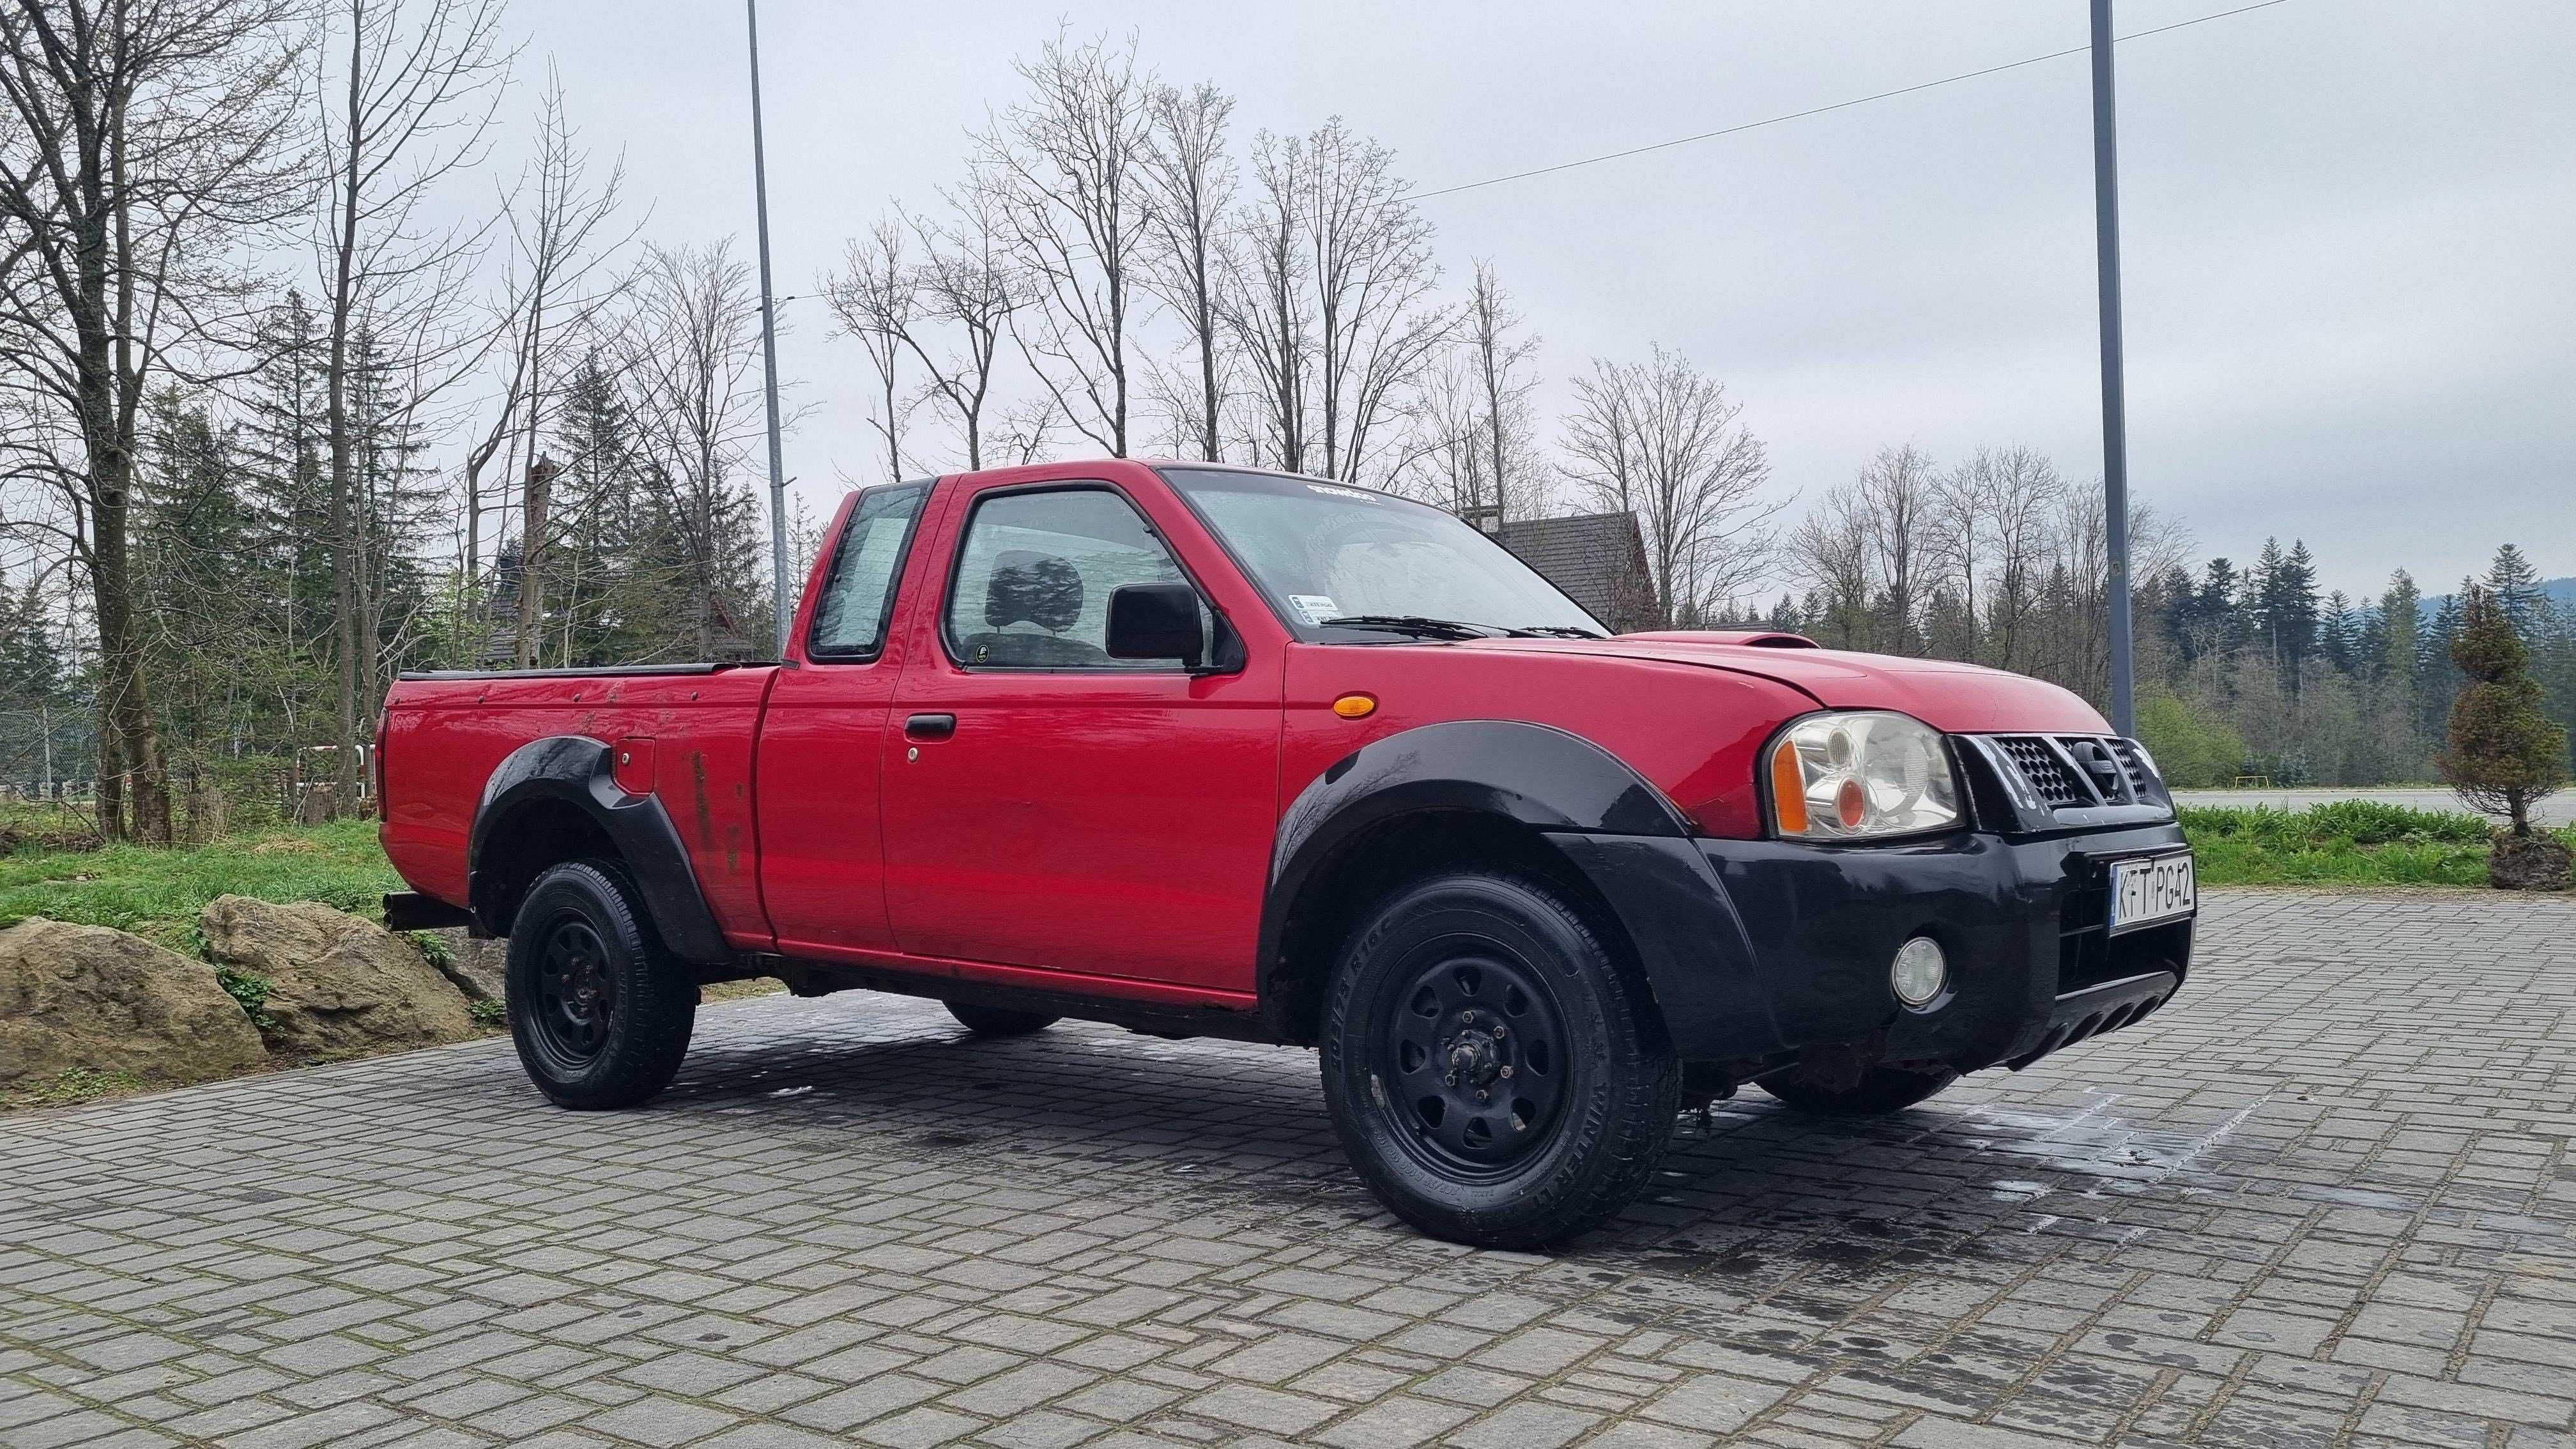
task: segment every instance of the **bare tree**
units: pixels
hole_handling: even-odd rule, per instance
[[[1236,227],[1243,244],[1225,254],[1220,310],[1258,389],[1250,402],[1252,460],[1295,473],[1305,472],[1316,330],[1312,258],[1302,244],[1302,219],[1312,187],[1310,162],[1300,141],[1262,133],[1256,137],[1252,155],[1256,197],[1243,208]]]
[[[983,467],[983,417],[993,381],[1001,338],[1025,298],[989,195],[969,187],[951,221],[935,228],[917,219],[911,224],[927,255],[913,276],[921,320],[955,329],[960,345],[935,359],[914,327],[905,327],[899,335],[928,373],[929,388],[961,431],[969,470]]]
[[[1986,613],[1998,652],[1994,662],[2007,670],[2027,667],[2027,625],[2038,604],[2038,590],[2045,571],[2053,520],[2059,515],[2068,489],[2050,460],[2025,448],[2001,453],[1982,482],[1981,503],[1995,547],[1992,590]]]
[[[1315,309],[1317,431],[1324,476],[1351,481],[1366,478],[1380,430],[1450,336],[1451,317],[1430,303],[1440,272],[1430,250],[1430,227],[1392,170],[1392,152],[1375,141],[1355,135],[1336,117],[1306,139],[1311,188],[1305,199],[1304,240],[1311,256]]]
[[[0,381],[46,427],[77,436],[77,459],[47,447],[10,450],[9,471],[58,492],[65,505],[58,539],[89,577],[99,645],[100,829],[111,837],[128,831],[141,840],[166,843],[173,836],[169,790],[138,625],[128,534],[143,403],[162,375],[188,371],[187,350],[218,341],[242,288],[229,265],[234,241],[293,212],[303,192],[292,167],[298,137],[300,37],[290,0],[7,0],[0,4],[0,87],[11,123],[0,129]]]
[[[443,181],[480,162],[513,57],[501,40],[502,0],[330,0],[338,72],[322,114],[319,156],[325,175],[320,243],[328,318],[327,423],[336,628],[338,741],[337,802],[356,799],[366,719],[374,710],[376,641],[362,639],[361,536],[367,522],[358,515],[354,471],[359,444],[351,420],[351,339],[363,318],[382,326],[397,311],[451,307],[486,228],[434,221],[430,204]]]
[[[636,423],[667,513],[678,532],[695,642],[701,658],[718,653],[718,631],[739,632],[729,595],[734,546],[752,504],[740,481],[750,443],[762,428],[758,374],[757,301],[748,270],[732,256],[730,240],[706,248],[650,249],[634,286],[635,312],[618,334],[617,357],[633,388]]]
[[[902,423],[909,410],[899,399],[899,369],[919,308],[918,279],[907,258],[905,223],[891,217],[880,219],[865,237],[850,240],[845,249],[843,270],[822,283],[827,303],[844,330],[860,341],[875,368],[881,395],[881,415],[870,420],[885,442],[889,480],[903,477],[906,471],[901,443]]]
[[[1035,324],[1014,332],[1042,383],[1073,427],[1117,457],[1129,455],[1132,331],[1136,320],[1151,187],[1144,177],[1152,85],[1137,69],[1134,41],[1113,49],[1104,38],[1074,45],[1061,31],[1034,60],[1015,63],[1033,93],[975,136],[974,185],[988,192],[1011,234],[1017,259],[1033,280]]]
[[[1990,639],[2003,653],[2002,663],[2009,668],[2017,645],[2021,617],[2027,610],[2041,526],[2062,489],[2051,461],[2025,446],[1979,448],[1936,481],[1932,511],[1933,555],[1945,583],[1957,591],[1963,623],[1960,652],[1969,662],[1982,662]]]
[[[1154,87],[1149,99],[1149,125],[1142,174],[1150,193],[1148,216],[1154,242],[1144,280],[1182,321],[1197,363],[1199,393],[1191,413],[1199,457],[1215,462],[1223,457],[1220,347],[1225,332],[1218,293],[1223,280],[1224,226],[1236,192],[1236,172],[1226,149],[1226,132],[1234,101],[1210,83],[1187,88]]]
[[[517,666],[532,667],[537,661],[554,536],[549,522],[546,491],[562,470],[540,456],[546,409],[558,371],[552,364],[567,342],[588,342],[594,322],[620,289],[610,269],[632,233],[613,233],[623,187],[622,158],[593,184],[587,155],[579,149],[564,107],[561,86],[550,65],[547,89],[540,103],[537,146],[524,189],[525,202],[506,209],[512,239],[512,363],[502,416],[505,430],[523,404],[524,422],[519,431],[530,459],[522,487],[519,563],[518,617],[513,635]],[[467,469],[468,518],[479,518],[478,465]]]
[[[1491,486],[1491,504],[1506,518],[1536,507],[1540,488],[1533,446],[1529,399],[1537,380],[1525,370],[1540,340],[1523,332],[1521,315],[1513,309],[1491,262],[1477,262],[1464,317],[1464,339],[1483,403],[1480,445]]]
[[[1886,646],[1897,654],[1919,654],[1922,642],[1922,611],[1933,573],[1931,516],[1935,507],[1936,474],[1930,457],[1910,444],[1882,449],[1854,480],[1871,527],[1869,537],[1875,575],[1880,582]]]
[[[1825,494],[1789,532],[1785,548],[1792,567],[1811,590],[1811,612],[1817,616],[1819,632],[1835,646],[1867,650],[1877,648],[1877,620],[1871,608],[1874,582],[1872,530],[1863,497],[1848,485]]]
[[[1620,365],[1596,359],[1590,377],[1576,378],[1577,406],[1563,436],[1570,477],[1588,504],[1602,511],[1631,511],[1640,522],[1653,575],[1655,613],[1663,622],[1689,627],[1709,620],[1761,570],[1767,526],[1782,505],[1759,497],[1770,473],[1765,447],[1739,420],[1743,405],[1727,397],[1723,385],[1695,370],[1682,355],[1656,347],[1648,362]]]

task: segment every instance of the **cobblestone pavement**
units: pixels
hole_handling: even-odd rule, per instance
[[[2211,946],[2187,995],[2142,1026],[2019,1075],[1986,1073],[1900,1118],[1856,1126],[1801,1121],[1752,1092],[1683,1130],[1653,1199],[1561,1256],[1478,1253],[1412,1236],[1377,1211],[1333,1146],[1308,1054],[1063,1026],[1032,1040],[971,1042],[928,1004],[858,994],[710,1007],[682,1081],[649,1110],[582,1116],[542,1107],[499,1041],[0,1120],[0,1444],[725,1446],[1290,1442],[1351,1446],[1755,1443],[2013,1449],[2072,1443],[2531,1445],[2566,1442],[2576,1404],[2575,902],[2230,891],[2209,896]]]

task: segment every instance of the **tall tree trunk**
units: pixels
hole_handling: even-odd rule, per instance
[[[339,183],[326,397],[334,583],[338,749],[332,810],[335,815],[356,798],[359,785],[358,751],[360,743],[359,609],[356,594],[357,550],[347,378],[349,328],[354,306],[353,290],[361,176],[359,127],[363,116],[363,4],[353,3],[347,90],[346,166]]]
[[[103,498],[95,523],[91,570],[99,636],[106,721],[120,757],[119,774],[127,781],[131,812],[131,838],[146,844],[168,844],[173,839],[171,805],[156,723],[152,716],[127,554],[127,495],[123,480],[116,480]]]
[[[542,641],[545,569],[548,565],[548,538],[551,486],[561,467],[542,454],[529,467],[524,489],[521,546],[521,569],[515,644],[516,666],[523,669],[535,667]]]

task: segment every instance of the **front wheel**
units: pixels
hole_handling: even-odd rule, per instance
[[[1640,983],[1576,910],[1552,888],[1513,877],[1460,873],[1420,882],[1385,901],[1352,937],[1336,969],[1323,1014],[1321,1068],[1328,1109],[1346,1152],[1380,1199],[1398,1216],[1431,1235],[1477,1246],[1526,1249],[1562,1240],[1610,1218],[1646,1186],[1669,1138],[1679,1104],[1680,1070]]]
[[[647,924],[636,890],[621,868],[603,860],[555,865],[537,878],[516,913],[509,944],[506,998],[514,1043],[529,1078],[555,1104],[576,1109],[610,1109],[636,1105],[659,1093],[675,1075],[690,1042],[697,988]]]
[[[1793,1109],[1819,1115],[1854,1118],[1887,1115],[1915,1105],[1935,1095],[1957,1080],[1956,1072],[1914,1072],[1874,1066],[1863,1072],[1859,1080],[1847,1088],[1832,1088],[1816,1085],[1794,1069],[1757,1080],[1766,1093]]]

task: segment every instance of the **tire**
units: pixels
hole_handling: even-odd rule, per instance
[[[557,1105],[582,1111],[637,1106],[660,1092],[676,1074],[689,1045],[697,999],[696,985],[650,927],[634,886],[620,866],[597,860],[558,864],[540,875],[519,907],[510,936],[506,991],[511,1032],[524,1070],[541,1092]]]
[[[1563,1240],[1610,1218],[1647,1186],[1668,1142],[1680,1099],[1680,1069],[1639,978],[1568,902],[1548,887],[1515,877],[1464,873],[1431,878],[1395,893],[1368,916],[1346,945],[1327,992],[1321,1034],[1321,1072],[1330,1117],[1354,1166],[1390,1211],[1429,1235],[1475,1246],[1530,1249]]]
[[[1919,1073],[1874,1066],[1865,1071],[1860,1081],[1850,1088],[1836,1089],[1814,1085],[1793,1069],[1757,1081],[1764,1091],[1791,1109],[1818,1115],[1853,1118],[1889,1115],[1926,1101],[1959,1079],[1956,1072]]]
[[[979,1036],[1012,1037],[1032,1034],[1045,1029],[1062,1019],[1056,1015],[960,1003],[952,1001],[943,1003],[951,1015],[969,1031]]]

